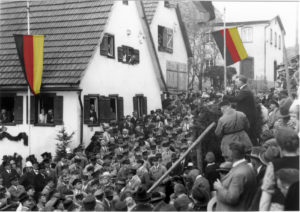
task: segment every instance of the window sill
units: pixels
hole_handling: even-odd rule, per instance
[[[0,125],[5,126],[16,126],[18,124],[11,122],[9,123],[0,123]]]
[[[167,48],[168,47],[159,46],[158,49],[158,51],[163,52],[169,53],[172,54],[173,53],[173,49]]]
[[[34,126],[45,127],[54,127],[57,126],[53,123],[54,124],[47,124],[37,123],[35,124],[34,125]]]

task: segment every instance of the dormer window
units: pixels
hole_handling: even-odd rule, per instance
[[[103,37],[103,39],[100,45],[100,55],[107,56],[109,58],[115,58],[114,43],[114,36],[110,34],[105,33]]]

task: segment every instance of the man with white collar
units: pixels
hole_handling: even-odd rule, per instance
[[[238,142],[234,142],[229,145],[230,151],[230,158],[233,163],[232,168],[228,174],[222,179],[222,182],[218,180],[214,183],[214,187],[216,191],[217,205],[216,211],[234,211],[238,210],[240,211],[244,211],[248,210],[250,206],[256,190],[256,175],[252,167],[249,166],[245,158],[245,149],[244,144]]]
[[[236,96],[228,96],[226,95],[222,98],[228,100],[231,102],[236,102],[236,110],[242,112],[246,115],[248,120],[250,124],[250,128],[248,132],[248,134],[253,144],[253,145],[257,145],[255,128],[256,114],[256,107],[255,100],[254,96],[252,92],[249,88],[247,84],[247,79],[244,75],[240,75],[238,81],[237,79],[236,84],[240,90],[238,95]]]

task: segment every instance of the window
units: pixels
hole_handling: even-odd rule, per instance
[[[84,124],[88,124],[90,126],[97,126],[101,123],[99,122],[108,122],[112,120],[119,120],[124,116],[123,107],[123,98],[118,96],[119,95],[111,95],[107,97],[106,96],[92,95],[85,95],[84,98]]]
[[[114,36],[110,34],[105,33],[103,37],[102,41],[100,45],[100,55],[107,56],[109,58],[115,58],[114,43]]]
[[[281,49],[281,36],[279,34],[278,41],[278,48]]]
[[[62,125],[63,123],[63,96],[55,96],[57,95],[52,93],[50,94],[41,94],[37,96],[31,96],[31,106],[30,117],[31,123],[39,126],[44,125],[48,126],[51,125]]]
[[[166,76],[166,81],[167,87],[171,89],[182,90],[186,90],[187,88],[187,65],[183,63],[179,63],[170,61],[167,61],[167,66],[166,64],[167,69]]]
[[[274,35],[275,39],[274,44],[275,47],[277,47],[277,33],[275,31]]]
[[[133,109],[136,113],[137,112],[138,117],[142,117],[143,115],[147,115],[147,97],[143,97],[145,96],[142,94],[140,94],[133,97]]]
[[[124,5],[128,5],[128,0],[124,0],[122,1]]]
[[[167,8],[175,8],[176,7],[176,3],[173,1],[169,2],[171,1],[167,1],[165,0],[164,2],[164,6]]]
[[[273,40],[272,35],[273,31],[272,33],[272,29],[270,29],[270,44],[272,45]]]
[[[206,68],[213,66],[214,66],[214,60],[212,59],[207,59],[205,60]]]
[[[15,94],[1,94],[0,97],[0,124],[4,125],[17,124],[22,124],[23,120],[23,97],[21,96],[15,96]]]
[[[172,29],[161,26],[158,26],[158,50],[164,52],[173,53],[173,31]]]
[[[138,64],[140,59],[139,50],[133,48],[128,46],[120,46],[122,47],[118,47],[118,61],[123,63],[132,64],[130,65]]]
[[[243,30],[241,31],[242,35],[242,41],[245,42],[252,42],[253,40],[253,28],[251,27],[246,27],[241,29]]]

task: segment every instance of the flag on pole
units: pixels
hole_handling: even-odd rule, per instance
[[[20,61],[25,77],[26,80],[33,94],[35,95],[40,93],[40,89],[42,80],[43,66],[43,55],[44,39],[44,35],[14,35],[16,46]]]
[[[236,27],[232,27],[234,28],[227,28],[226,31],[226,66],[232,65],[233,64],[248,57],[247,53],[244,47]],[[224,29],[220,29],[222,30],[212,32],[212,34],[221,53],[224,59]]]

